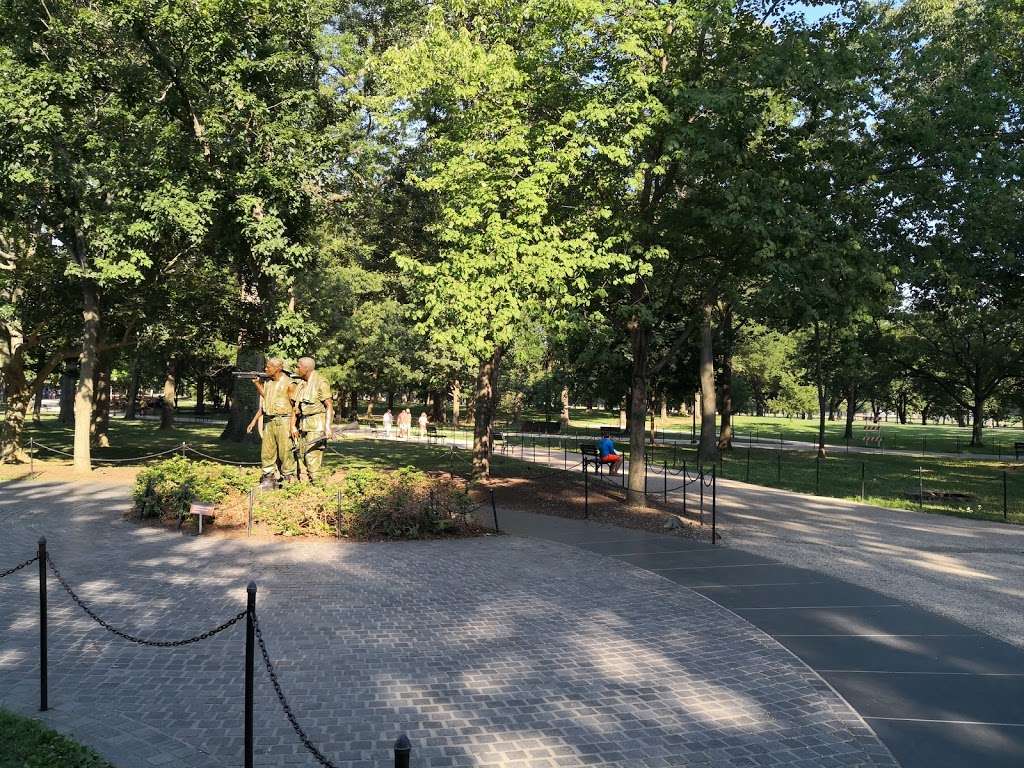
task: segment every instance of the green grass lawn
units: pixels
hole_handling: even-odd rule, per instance
[[[891,421],[880,423],[883,449],[907,450],[916,452],[975,453],[1013,456],[1013,442],[1024,442],[1024,431],[1018,423],[1011,427],[986,427],[984,434],[985,445],[978,447],[970,446],[971,428],[947,424],[901,424]],[[803,420],[778,417],[759,417],[735,415],[734,428],[745,442],[748,436],[764,441],[772,440],[817,442],[818,419]],[[585,433],[595,433],[602,426],[618,426],[618,413],[574,408],[571,412],[572,429]],[[693,430],[692,417],[671,416],[667,419],[655,418],[655,428],[660,438],[664,432],[669,439],[689,439]],[[826,422],[826,443],[845,446],[845,421]],[[850,442],[850,446],[864,446],[864,420],[859,418],[854,424],[854,437]],[[543,414],[531,414],[526,418],[543,419]],[[557,413],[550,418],[557,419]]]
[[[863,470],[865,500],[882,505],[992,520],[1002,520],[1003,478],[1005,471],[1008,521],[1024,524],[1024,464],[964,458],[914,457],[894,453],[845,455],[840,448],[818,464],[812,451],[783,451],[780,458],[778,450],[750,449],[749,481],[757,484],[841,498],[860,498]],[[128,458],[174,448],[184,441],[211,455],[233,461],[255,462],[258,458],[258,445],[220,442],[220,426],[189,424],[162,433],[153,422],[114,420],[111,424],[112,447],[93,451],[96,458]],[[334,443],[324,462],[329,469],[340,466],[384,468],[402,466],[469,474],[469,453],[417,442],[384,441],[348,436]],[[535,474],[541,472],[528,461],[549,451],[556,462],[560,455],[569,467],[579,461],[578,442],[592,439],[597,429],[583,427],[569,435],[535,438],[509,438],[507,453],[494,459],[504,474]],[[70,452],[73,432],[50,417],[29,428],[28,434],[45,444]],[[747,481],[747,447],[740,442],[732,453],[726,453],[720,467],[723,478]],[[654,449],[652,463],[677,468],[686,460],[691,468],[697,456],[689,445]],[[922,505],[906,496],[919,490],[923,480],[924,491],[949,491],[970,494],[969,500],[945,502],[926,499]],[[457,434],[467,440],[471,434],[465,429]],[[441,430],[442,434],[455,434],[454,430]]]
[[[114,768],[111,764],[104,760],[91,750],[43,726],[39,722],[0,710],[0,768]]]

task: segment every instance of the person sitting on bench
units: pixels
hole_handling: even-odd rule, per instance
[[[622,456],[615,450],[613,441],[607,433],[602,433],[601,439],[597,443],[597,448],[600,458],[601,463],[610,465],[610,474],[616,474],[621,464]]]

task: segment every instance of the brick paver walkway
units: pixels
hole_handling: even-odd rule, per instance
[[[416,766],[731,766],[889,766],[895,763],[870,730],[820,679],[757,629],[693,592],[640,569],[571,547],[509,536],[453,541],[356,545],[329,542],[260,542],[179,535],[120,521],[126,490],[99,486],[16,484],[0,488],[0,567],[31,555],[41,533],[65,576],[106,619],[140,635],[166,639],[190,635],[232,615],[244,605],[244,586],[251,577],[258,582],[261,625],[299,719],[337,766],[388,766],[392,741],[401,731],[410,734]],[[242,760],[242,625],[197,645],[171,650],[133,646],[94,625],[50,580],[50,710],[42,719],[100,750],[121,768],[158,765],[235,766]],[[29,569],[0,582],[0,706],[33,714],[37,700],[36,578]],[[281,714],[265,673],[257,673],[257,763],[264,766],[313,765]]]

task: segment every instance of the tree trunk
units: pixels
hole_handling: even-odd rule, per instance
[[[259,408],[259,395],[251,381],[235,378],[233,382],[230,398],[230,407],[228,421],[220,436],[221,440],[236,442],[256,442],[260,439],[255,430],[251,434],[246,434],[246,428]],[[243,343],[240,339],[239,349],[236,355],[236,367],[240,370],[263,370],[265,363],[264,355],[259,351],[249,346],[247,338]]]
[[[94,383],[98,361],[98,338],[100,326],[100,313],[96,287],[88,280],[84,281],[82,291],[82,306],[83,328],[80,359],[79,380],[74,403],[74,447],[73,451],[75,471],[85,473],[91,471],[91,458],[90,435],[94,396]]]
[[[633,357],[629,405],[629,439],[630,445],[627,496],[627,503],[632,507],[646,506],[645,481],[647,471],[645,454],[646,432],[646,424],[650,331],[635,317],[627,326],[630,336]]]
[[[659,396],[659,402],[660,418],[663,420],[667,420],[669,416],[668,402],[666,393],[662,392]]]
[[[453,424],[456,428],[460,425],[461,409],[460,399],[461,397],[461,385],[459,380],[454,380],[451,386],[452,398],[452,416]]]
[[[126,400],[124,419],[132,419],[136,418],[136,413],[140,375],[140,355],[137,347],[133,356],[128,389]]]
[[[60,381],[59,420],[62,424],[69,425],[74,423],[74,405],[75,389],[77,384],[78,370],[76,366],[70,363],[64,364]]]
[[[440,424],[445,422],[446,409],[445,408],[445,395],[443,390],[438,389],[433,391],[432,396],[432,410],[431,419],[436,424]]]
[[[570,395],[568,386],[563,385],[560,397],[561,407],[560,422],[563,427],[568,427],[570,424]]]
[[[984,445],[983,437],[984,417],[984,406],[985,398],[976,392],[973,403],[972,414],[973,419],[972,430],[971,446],[977,447]]]
[[[927,425],[928,421],[928,415],[930,408],[930,404],[925,403],[921,411],[921,425]]]
[[[93,446],[100,447],[109,447],[109,427],[112,354],[108,352],[100,354],[94,384],[95,399],[91,429],[91,441]]]
[[[817,456],[821,458],[826,458],[825,439],[826,415],[827,402],[823,374],[822,359],[823,355],[820,323],[816,321],[814,325],[816,384],[818,403],[818,413],[819,419]]]
[[[41,419],[41,412],[43,397],[45,382],[38,387],[36,389],[33,400],[33,420],[35,423],[39,423]]]
[[[714,462],[718,457],[719,453],[716,432],[716,401],[713,335],[713,306],[709,303],[704,306],[702,320],[699,376],[701,388],[700,393],[701,417],[698,456],[700,462]]]
[[[852,387],[846,391],[846,397],[847,407],[845,429],[844,434],[844,438],[849,439],[853,439],[853,426],[857,407],[856,398],[856,389]]]
[[[174,428],[174,420],[176,408],[177,374],[177,360],[172,357],[167,360],[165,378],[163,389],[163,402],[159,430],[169,430]]]
[[[13,354],[4,354],[2,368],[6,406],[2,434],[0,438],[0,463],[17,463],[26,462],[29,458],[22,445],[23,432],[31,393],[25,377],[23,354],[16,348]],[[15,347],[15,343],[11,339],[11,348]],[[21,347],[19,338],[16,347]]]
[[[490,461],[492,445],[492,427],[494,415],[498,401],[498,374],[503,352],[502,346],[498,345],[493,351],[491,357],[483,361],[478,369],[474,402],[474,424],[473,463],[472,474],[474,478],[485,479],[490,477]]]
[[[197,374],[196,383],[196,399],[195,412],[196,416],[203,416],[205,412],[205,384],[206,382],[204,374]]]
[[[393,411],[394,407],[395,399],[395,390],[389,390],[386,394],[386,408]]]
[[[352,390],[350,393],[350,409],[353,419],[358,419],[358,394],[356,390]],[[406,401],[408,401],[408,397],[405,397]]]

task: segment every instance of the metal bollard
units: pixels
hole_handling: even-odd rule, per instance
[[[699,473],[700,496],[699,515],[700,525],[703,526],[704,524],[704,471],[702,466],[699,466]]]
[[[39,539],[37,552],[39,572],[39,598],[40,618],[39,622],[40,662],[40,711],[48,711],[48,653],[47,630],[47,576],[46,539],[43,537]]]
[[[687,512],[687,490],[689,482],[687,475],[686,462],[684,459],[682,468],[683,484],[683,515],[686,516]]]
[[[663,500],[666,505],[667,503],[667,461],[663,461]]]
[[[246,638],[244,680],[244,768],[253,768],[254,735],[253,726],[255,641],[254,622],[255,615],[257,586],[255,582],[250,582],[247,587]]]
[[[489,489],[490,496],[490,500],[492,508],[493,519],[495,532],[500,533],[496,508],[495,493],[493,489]]]
[[[584,462],[585,505],[584,514],[585,518],[589,518],[589,475],[586,462]]]
[[[395,768],[410,768],[411,742],[405,734],[401,734],[397,739],[394,746],[394,764]]]
[[[716,531],[717,503],[716,504],[717,492],[717,475],[716,477],[714,466],[712,466],[712,527],[711,532],[712,544],[715,545],[717,536]]]
[[[1007,489],[1007,471],[1003,470],[1002,474],[1003,494],[1003,512],[1004,522],[1008,519]]]

